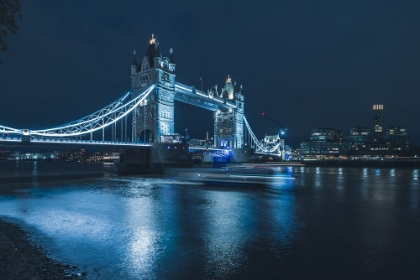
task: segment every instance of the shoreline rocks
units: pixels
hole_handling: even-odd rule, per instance
[[[30,239],[29,233],[17,225],[6,220],[0,217],[0,274],[3,279],[12,280],[29,279],[33,280],[42,279],[86,279],[87,274],[86,271],[79,271],[77,265],[63,264],[49,257],[43,248]]]

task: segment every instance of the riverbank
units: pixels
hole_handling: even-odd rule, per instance
[[[28,279],[32,280],[43,279],[83,279],[87,276],[87,272],[82,271],[76,266],[60,263],[49,257],[43,248],[30,239],[29,233],[15,224],[0,218],[0,271],[1,279],[8,280],[24,280]]]

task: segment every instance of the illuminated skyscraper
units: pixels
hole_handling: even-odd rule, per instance
[[[381,104],[375,104],[377,105],[373,105],[374,117],[374,141],[378,141],[381,139],[383,131],[383,127],[382,123],[383,119],[383,105]]]

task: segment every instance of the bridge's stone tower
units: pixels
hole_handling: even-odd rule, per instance
[[[230,76],[228,76],[225,86],[221,89],[220,97],[224,99],[226,104],[231,102],[235,105],[228,109],[226,108],[221,109],[214,112],[214,144],[218,149],[219,147],[226,148],[239,149],[243,147],[244,139],[244,124],[243,120],[244,116],[244,96],[242,93],[242,85],[240,86],[240,90],[235,93],[236,82],[232,83]]]
[[[133,61],[131,67],[131,87],[133,96],[137,96],[150,86],[155,83],[155,88],[144,102],[137,108],[133,118],[133,134],[137,138],[132,141],[145,141],[153,143],[160,143],[164,135],[174,135],[174,111],[175,77],[175,65],[172,48],[169,57],[162,57],[157,39],[152,34],[147,51],[139,65],[134,52]]]
[[[150,86],[154,84],[155,88],[144,102],[138,107],[133,115],[133,141],[145,141],[153,143],[162,143],[164,138],[168,139],[171,135],[175,136],[174,129],[174,101],[183,102],[209,110],[214,111],[214,146],[234,149],[239,149],[243,147],[244,137],[243,125],[244,109],[244,97],[242,93],[242,86],[235,93],[236,82],[232,82],[229,76],[220,94],[210,91],[206,93],[197,89],[193,86],[184,85],[175,81],[175,65],[172,48],[169,57],[162,57],[159,47],[159,43],[152,34],[147,51],[138,65],[135,52],[131,67],[131,86],[133,98],[142,93]]]

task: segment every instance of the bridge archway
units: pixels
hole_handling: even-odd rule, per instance
[[[231,139],[229,138],[222,138],[220,141],[220,142],[221,147],[219,148],[231,148]]]
[[[153,143],[154,141],[154,136],[153,132],[149,129],[142,130],[139,136],[139,140],[142,142],[146,142]]]

